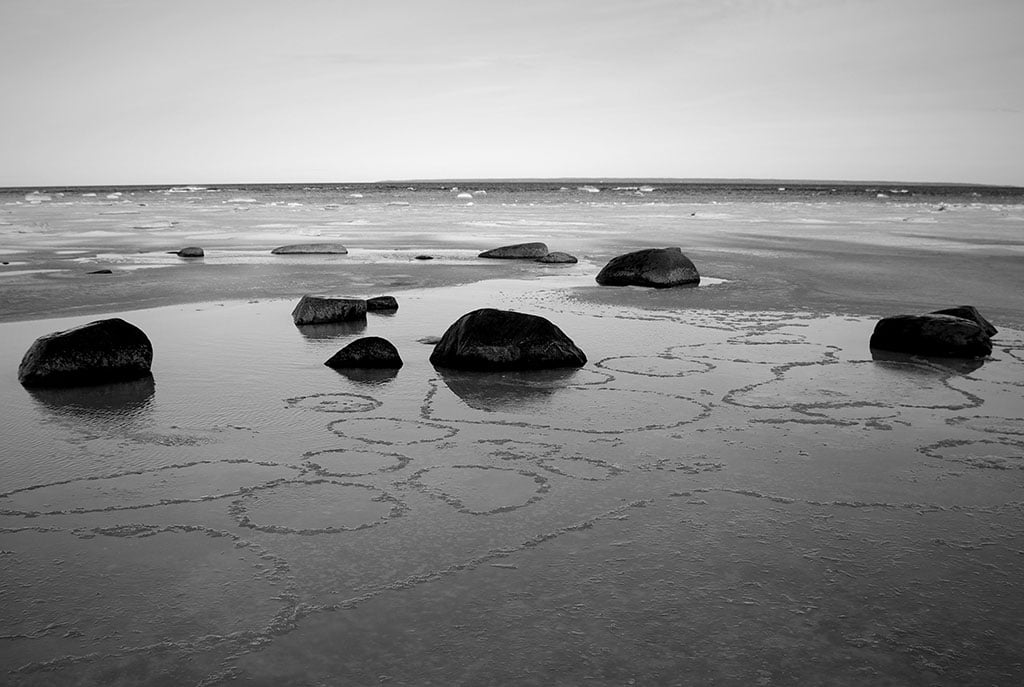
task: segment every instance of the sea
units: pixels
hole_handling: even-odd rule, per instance
[[[1024,226],[1024,188],[959,185],[816,182],[697,182],[589,179],[545,181],[460,180],[318,185],[204,185],[0,189],[0,684],[20,685],[1015,685],[1024,682]],[[484,306],[542,315],[564,331],[588,356],[582,369],[494,373],[437,369],[427,360],[438,338],[461,315]],[[154,346],[153,376],[142,381],[61,389],[26,389],[16,381],[20,358],[37,337],[105,317],[122,317],[144,330]],[[972,304],[998,328],[991,356],[977,360],[920,358],[872,351],[867,342],[879,317]],[[598,286],[593,278],[610,257],[641,248],[679,245],[702,272],[700,286],[672,289]],[[396,297],[400,308],[359,322],[296,327],[289,314],[305,293]],[[364,335],[394,342],[405,364],[388,372],[334,370],[322,364],[339,348]],[[569,265],[487,260],[481,250],[536,240],[579,258]],[[344,255],[273,255],[279,245],[330,241],[346,245]],[[185,246],[203,247],[203,258],[178,257]]]

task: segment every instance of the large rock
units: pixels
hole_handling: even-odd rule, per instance
[[[681,251],[677,246],[659,249],[644,249],[615,257],[600,271],[596,278],[597,283],[602,285],[619,286],[632,285],[659,288],[699,284],[700,276],[695,266]]]
[[[559,328],[543,317],[488,308],[474,311],[463,316],[449,327],[435,347],[429,361],[436,366],[460,369],[485,370],[515,370],[569,367],[580,367],[586,363],[586,355]]]
[[[499,259],[535,259],[540,258],[548,254],[548,248],[544,243],[536,242],[504,246],[479,253],[478,257],[482,258]]]
[[[319,243],[294,244],[278,247],[272,250],[271,253],[276,255],[291,254],[347,254],[348,252],[346,247],[339,243],[334,243],[323,242]]]
[[[578,262],[578,259],[573,255],[563,252],[559,252],[551,252],[541,257],[536,259],[536,262],[548,264],[574,264]]]
[[[906,353],[928,357],[977,358],[990,355],[992,350],[991,340],[980,325],[970,320],[950,315],[938,314],[902,315],[884,318],[877,323],[869,343],[870,348]]]
[[[365,301],[361,299],[338,298],[312,295],[304,295],[292,312],[293,321],[297,325],[313,324],[361,320],[365,320],[367,310]]]
[[[969,320],[978,324],[989,337],[995,336],[999,331],[986,319],[985,319],[975,307],[967,305],[963,305],[935,311],[931,314],[949,315]]]
[[[398,301],[392,296],[378,296],[366,300],[366,305],[367,311],[376,312],[385,312],[398,310]]]
[[[380,337],[364,337],[351,342],[336,353],[323,364],[333,368],[402,368],[403,362],[396,347],[389,341]]]
[[[200,247],[191,246],[180,249],[175,253],[180,257],[192,258],[205,256],[204,249]]]
[[[18,369],[18,380],[25,386],[71,386],[101,384],[136,379],[150,374],[153,352],[150,340],[139,328],[119,318],[113,318],[93,322],[67,330],[48,334],[36,340],[25,354]]]

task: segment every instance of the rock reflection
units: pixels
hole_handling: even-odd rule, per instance
[[[354,320],[330,323],[297,325],[296,328],[306,339],[315,341],[333,339],[362,333],[367,328],[367,321],[364,319]]]
[[[446,386],[472,409],[490,412],[510,411],[546,402],[559,390],[571,384],[577,370],[573,368],[563,368],[524,372],[481,372],[461,371],[444,368],[436,368]]]
[[[82,418],[112,418],[127,419],[136,417],[148,411],[152,404],[155,391],[155,380],[151,374],[134,380],[103,385],[56,388],[31,388],[27,390],[36,402],[45,410],[61,417]]]
[[[356,384],[371,386],[379,386],[387,384],[394,380],[397,376],[399,371],[397,368],[334,368],[337,372]]]
[[[872,360],[880,362],[891,362],[909,364],[919,367],[923,365],[934,368],[940,371],[953,374],[968,375],[982,367],[987,360],[983,358],[970,359],[966,358],[952,358],[928,357],[879,349],[871,348]]]

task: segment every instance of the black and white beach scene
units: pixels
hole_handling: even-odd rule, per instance
[[[0,573],[0,684],[18,686],[332,687],[336,685],[1010,686],[1024,684],[1024,162],[1024,4],[1013,0],[844,0],[409,2],[5,0],[0,11]]]

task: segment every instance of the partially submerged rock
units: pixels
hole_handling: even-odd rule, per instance
[[[543,317],[488,308],[474,311],[463,316],[448,328],[430,356],[430,362],[435,366],[461,369],[484,370],[515,370],[569,367],[580,367],[586,363],[586,355],[559,328]]]
[[[555,251],[557,252],[550,252],[543,256],[536,259],[536,262],[548,264],[573,264],[578,262],[577,258],[571,254]]]
[[[294,254],[348,254],[347,248],[340,243],[332,242],[293,244],[277,247],[270,252],[275,255]]]
[[[544,256],[550,253],[545,243],[535,242],[510,245],[497,248],[482,252],[477,256],[481,258],[500,259],[536,259]]]
[[[922,315],[900,315],[884,318],[877,323],[869,343],[870,348],[906,353],[928,357],[973,358],[985,357],[991,354],[992,346],[990,338],[981,325],[971,320],[946,314],[926,314]]]
[[[700,281],[699,273],[690,259],[684,255],[678,246],[658,249],[644,249],[615,257],[600,271],[596,278],[597,283],[602,285],[619,286],[633,285],[657,288],[663,288],[686,285],[698,285]]]
[[[377,312],[382,311],[395,311],[399,307],[396,299],[392,296],[380,296],[367,299],[366,302],[366,307],[367,311]]]
[[[427,261],[435,259],[433,258],[435,257],[428,255],[423,254],[415,256],[414,260]]]
[[[191,258],[204,257],[205,253],[202,247],[186,247],[179,250],[176,254],[180,257]]]
[[[71,386],[101,384],[136,379],[150,374],[153,352],[151,342],[141,329],[119,318],[113,318],[93,322],[67,330],[48,334],[36,340],[25,354],[18,369],[18,379],[25,386]]]
[[[935,311],[931,314],[949,315],[969,320],[978,324],[989,337],[995,336],[998,331],[988,320],[984,318],[974,306],[963,305]]]
[[[350,343],[341,349],[323,364],[333,368],[402,368],[403,362],[396,347],[386,339],[379,337],[364,337]]]
[[[292,312],[293,321],[297,325],[337,322],[365,319],[367,310],[366,301],[359,299],[339,298],[311,295],[304,295]]]

